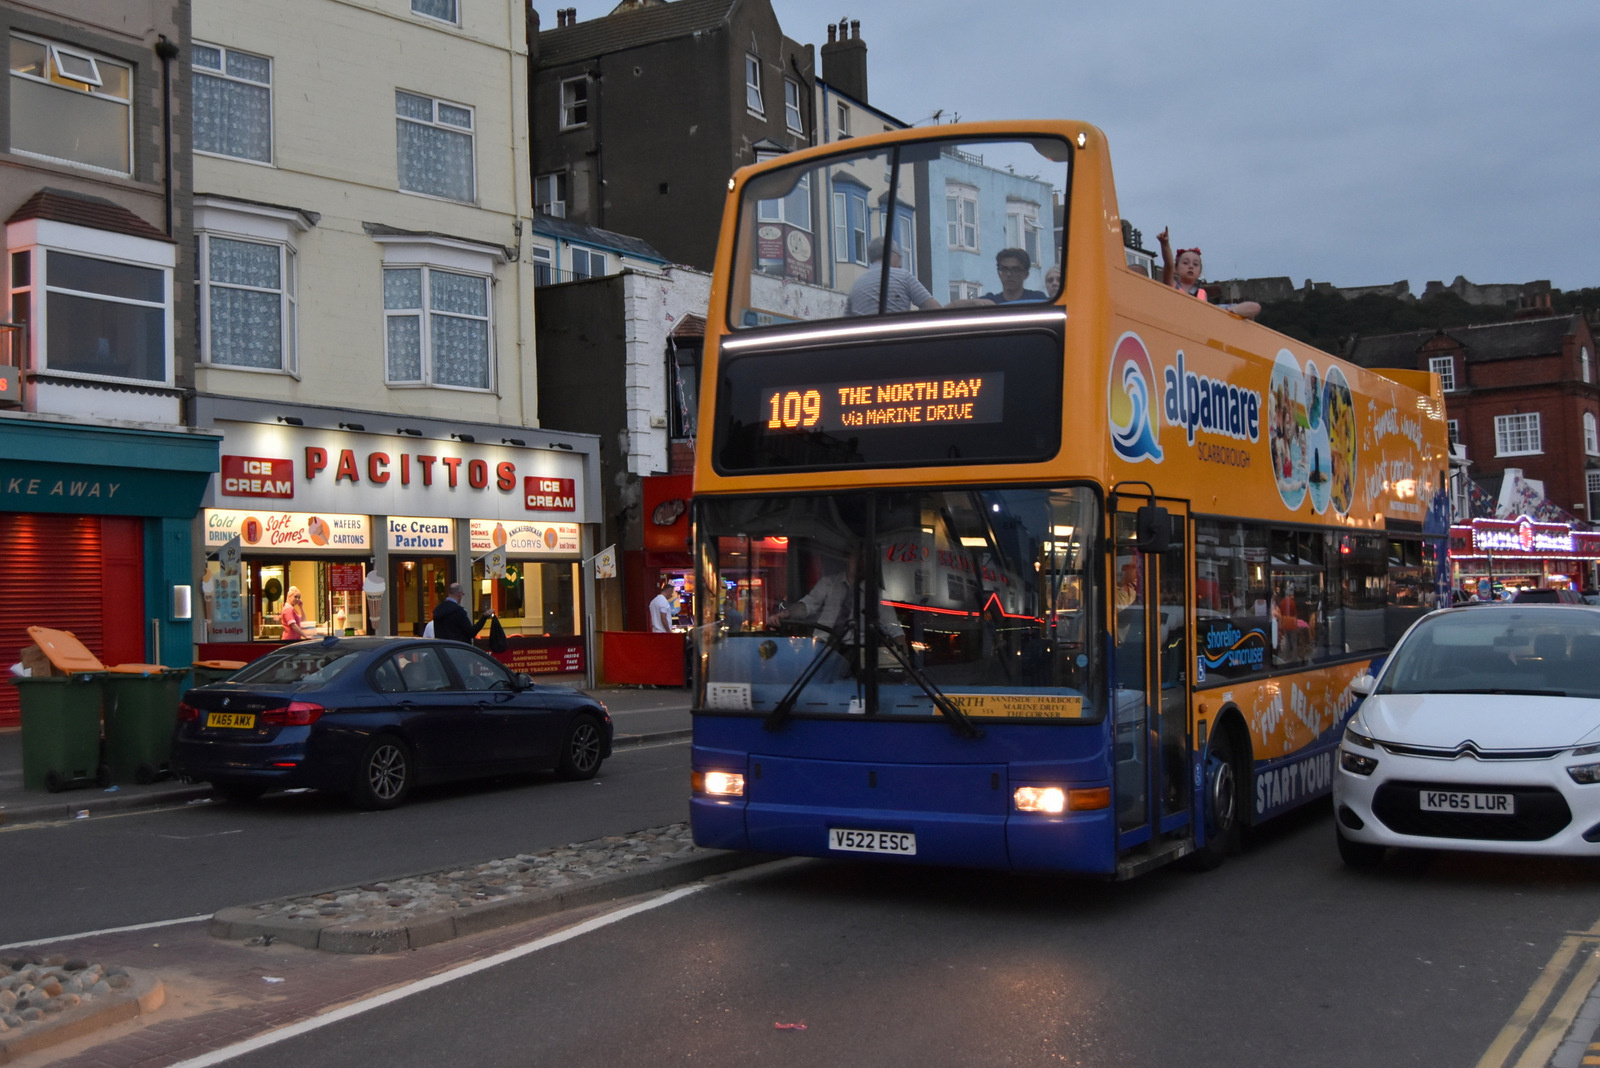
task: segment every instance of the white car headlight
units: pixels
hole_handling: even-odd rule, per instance
[[[1353,717],[1346,725],[1343,737],[1343,741],[1347,744],[1367,749],[1375,749],[1376,745],[1372,738],[1358,729],[1357,720]]]

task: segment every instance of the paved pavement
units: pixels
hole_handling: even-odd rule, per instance
[[[121,783],[105,789],[93,786],[54,793],[23,789],[23,739],[20,729],[0,730],[0,825],[70,818],[86,818],[100,813],[142,807],[205,801],[213,796],[208,786],[168,780],[150,784]],[[604,702],[613,716],[616,748],[687,736],[691,728],[690,702],[687,690],[655,687],[604,687],[586,691]],[[572,680],[554,683],[580,688],[581,676]]]

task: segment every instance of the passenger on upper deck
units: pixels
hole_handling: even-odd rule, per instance
[[[986,293],[978,300],[990,304],[1004,304],[1027,301],[1044,301],[1048,299],[1044,292],[1023,288],[1031,267],[1031,259],[1025,250],[1018,248],[1007,248],[999,251],[996,256],[996,269],[1001,282],[1001,290],[997,293]]]
[[[900,267],[901,250],[897,243],[890,243],[889,252],[888,292],[882,308],[883,313],[895,313],[913,310],[933,310],[942,306],[912,273]],[[870,241],[868,247],[869,269],[852,285],[848,298],[848,314],[852,316],[875,315],[879,313],[880,287],[882,283],[882,269],[880,265],[884,258],[884,239],[878,236]]]
[[[1205,290],[1198,285],[1202,270],[1202,254],[1199,248],[1178,250],[1175,258],[1169,242],[1168,229],[1164,228],[1158,236],[1163,262],[1163,282],[1189,295],[1194,296],[1203,301],[1207,300]],[[1260,313],[1260,304],[1251,300],[1234,304],[1221,304],[1220,307],[1244,318],[1253,319]]]

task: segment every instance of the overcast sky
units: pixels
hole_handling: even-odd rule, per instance
[[[1122,215],[1145,233],[1147,248],[1166,224],[1177,246],[1201,246],[1208,279],[1288,275],[1352,287],[1407,280],[1418,295],[1429,280],[1517,283],[1546,278],[1563,290],[1600,284],[1600,132],[1596,131],[1600,6],[1595,0],[1542,0],[1520,3],[1467,0],[1341,0],[1337,3],[1026,0],[771,0],[786,35],[821,47],[831,22],[857,19],[868,47],[869,103],[908,123],[927,124],[935,111],[966,120],[1049,117],[1079,118],[1101,127],[1109,137]],[[609,13],[616,0],[561,0],[583,21]],[[535,0],[544,27],[555,26],[555,9]]]

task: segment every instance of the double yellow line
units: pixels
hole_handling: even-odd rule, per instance
[[[1546,1068],[1600,977],[1600,920],[1586,932],[1569,932],[1506,1025],[1477,1064],[1480,1068]],[[1547,1013],[1545,1008],[1559,988],[1561,992]],[[1509,1059],[1521,1049],[1516,1061]],[[1593,1063],[1586,1056],[1584,1063]]]

